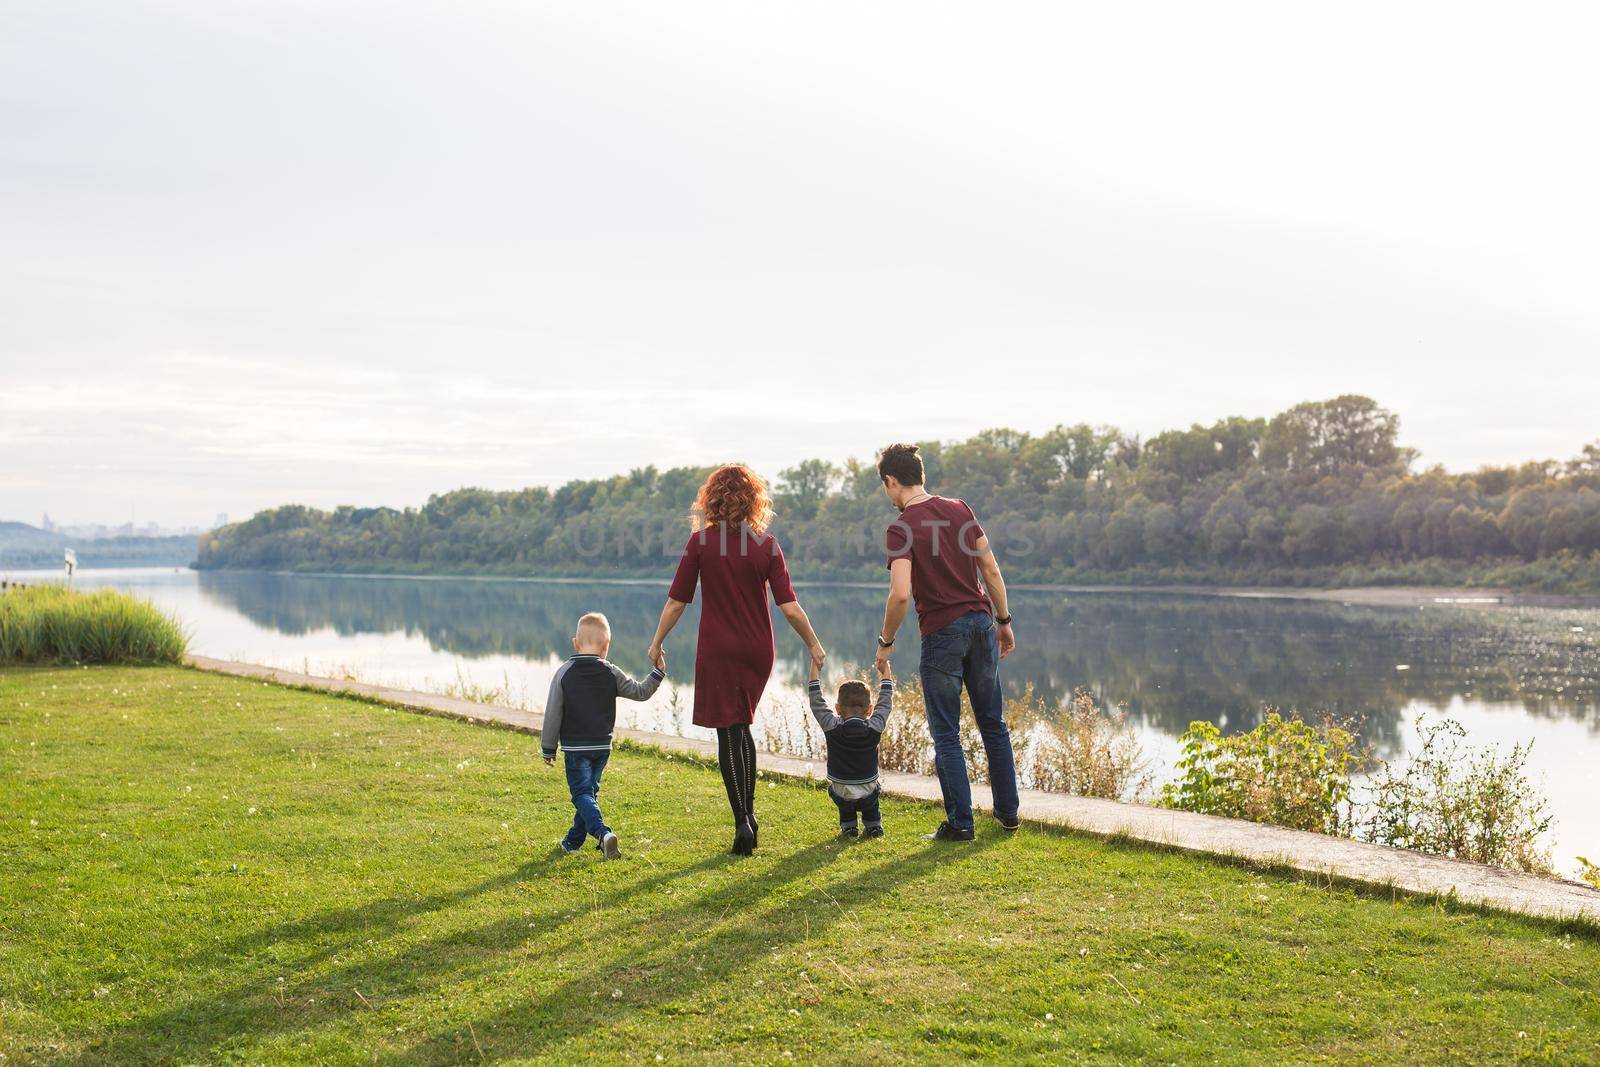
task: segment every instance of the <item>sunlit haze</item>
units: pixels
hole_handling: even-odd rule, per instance
[[[740,457],[770,474],[800,459],[866,457],[881,442],[1090,421],[1142,434],[1357,391],[1400,413],[1403,442],[1451,468],[1571,455],[1600,434],[1600,139],[1593,137],[1599,19],[1587,5],[1265,4],[317,4],[8,3],[0,19],[0,519],[198,523],[288,502],[410,505],[462,484],[502,488]]]

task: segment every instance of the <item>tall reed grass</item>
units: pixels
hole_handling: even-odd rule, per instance
[[[1102,709],[1088,692],[1078,691],[1070,701],[1055,704],[1037,697],[1031,685],[1005,701],[1004,716],[1010,729],[1019,781],[1022,787],[1134,802],[1146,798],[1152,782],[1150,764],[1133,729],[1119,709]],[[898,680],[892,711],[879,744],[880,768],[923,775],[934,775],[933,742],[927,726],[924,695],[918,677]],[[770,751],[812,760],[826,756],[826,743],[809,712],[796,708],[796,714],[765,715],[761,720],[764,746]],[[988,782],[987,760],[967,694],[963,691],[960,731],[973,781]],[[861,673],[844,667],[844,677]]]
[[[85,594],[55,583],[9,589],[0,595],[0,664],[115,663],[181,663],[189,640],[178,621],[147,602],[110,589]]]

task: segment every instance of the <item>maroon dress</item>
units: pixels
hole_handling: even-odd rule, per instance
[[[690,536],[668,594],[671,599],[686,603],[693,602],[697,584],[704,590],[698,634],[693,711],[693,724],[711,728],[750,724],[775,662],[775,643],[766,594],[770,585],[774,602],[780,606],[796,600],[782,551],[774,537],[714,524]]]

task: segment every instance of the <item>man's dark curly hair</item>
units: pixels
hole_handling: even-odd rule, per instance
[[[904,486],[914,486],[924,484],[924,466],[917,444],[897,443],[885,447],[879,454],[877,468],[881,480],[891,476]]]

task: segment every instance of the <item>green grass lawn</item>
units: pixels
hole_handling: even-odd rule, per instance
[[[561,774],[538,763],[534,738],[174,667],[0,670],[0,1062],[551,1060],[843,1062],[1001,1058],[1013,1061],[1600,1060],[1600,938],[1581,929],[1400,899],[1133,845],[1029,829],[1011,837],[988,825],[973,846],[935,845],[919,838],[938,821],[932,808],[888,801],[884,841],[839,842],[826,795],[805,785],[761,782],[762,851],[750,861],[724,855],[731,834],[718,775],[689,761],[625,750],[612,759],[601,801],[625,843],[622,862],[559,854],[555,842],[571,818]]]

